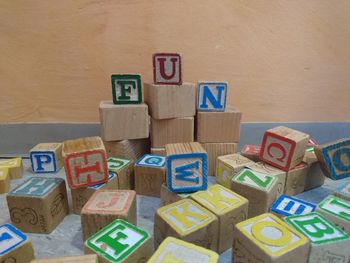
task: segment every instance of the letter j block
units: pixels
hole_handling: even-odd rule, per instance
[[[63,164],[62,153],[62,143],[40,143],[30,150],[30,158],[32,171],[35,173],[55,173],[61,168]]]
[[[142,93],[141,74],[113,74],[111,77],[112,84],[113,100],[113,104],[140,104],[142,101]]]
[[[201,82],[198,84],[197,99],[197,110],[200,111],[225,111],[226,107],[227,84],[227,82]]]

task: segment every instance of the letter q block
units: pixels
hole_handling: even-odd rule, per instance
[[[198,84],[197,97],[197,110],[200,111],[225,111],[226,107],[227,84],[227,82],[201,82]]]
[[[32,170],[35,173],[54,173],[58,172],[61,168],[63,164],[62,153],[62,143],[40,143],[30,150],[30,158]]]

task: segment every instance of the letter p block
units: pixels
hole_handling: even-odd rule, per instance
[[[62,158],[62,143],[40,143],[30,150],[30,158],[32,171],[35,173],[54,173],[58,171],[62,167],[63,163]]]

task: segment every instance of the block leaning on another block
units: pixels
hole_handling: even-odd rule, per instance
[[[30,158],[32,171],[35,173],[55,173],[60,170],[63,164],[62,151],[62,143],[42,143],[38,144],[30,150]]]

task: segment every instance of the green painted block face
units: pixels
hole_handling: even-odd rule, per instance
[[[85,245],[98,254],[111,262],[120,262],[125,259],[129,256],[136,250],[150,237],[148,233],[125,221],[120,219],[117,219],[107,226],[95,234],[86,241]]]
[[[257,171],[253,171],[249,169],[243,169],[237,176],[233,178],[233,180],[246,185],[256,188],[260,190],[265,190],[267,191],[276,183],[277,179],[275,176],[258,172]]]
[[[326,212],[342,219],[346,221],[350,222],[350,202],[345,200],[341,198],[336,197],[332,195],[330,195],[318,204],[318,208]]]
[[[111,171],[116,172],[126,166],[132,161],[128,159],[126,159],[113,157],[109,157],[107,160],[108,169]]]
[[[142,103],[142,92],[141,79],[141,75],[137,74],[115,74],[111,76],[112,85],[113,99],[113,104],[138,104]]]

